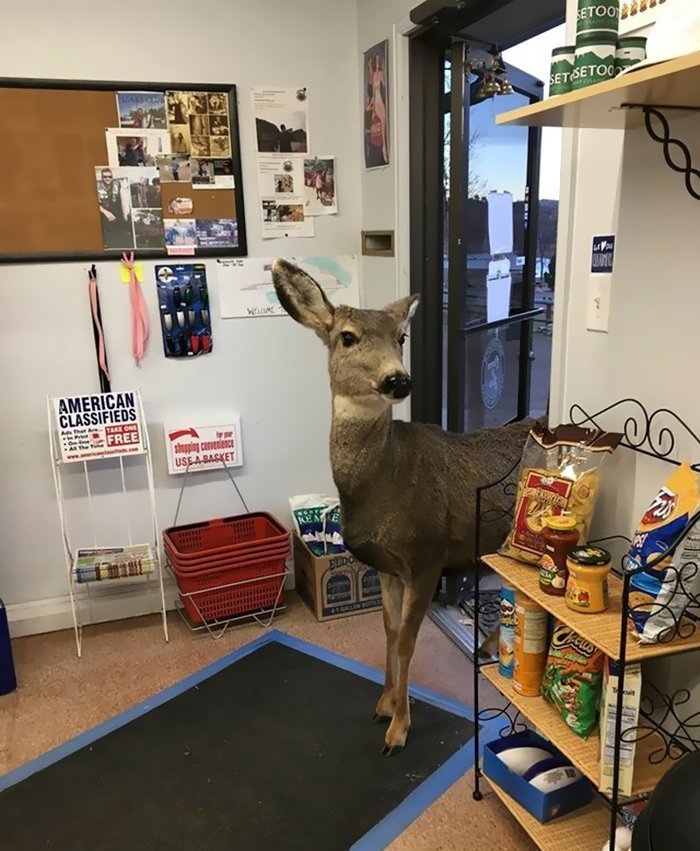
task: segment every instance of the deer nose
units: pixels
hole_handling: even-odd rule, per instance
[[[410,394],[412,386],[410,376],[405,373],[396,373],[385,378],[380,385],[380,392],[385,395],[395,399],[404,399]]]

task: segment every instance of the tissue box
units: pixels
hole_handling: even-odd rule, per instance
[[[319,557],[312,553],[295,531],[293,541],[296,590],[309,606],[320,621],[381,609],[381,585],[377,571],[361,563],[348,552]]]
[[[565,788],[547,793],[543,793],[508,768],[498,755],[501,751],[514,747],[527,746],[540,747],[549,751],[555,756],[562,756],[551,743],[532,731],[529,730],[503,738],[497,739],[484,745],[483,754],[483,773],[497,784],[507,793],[525,808],[530,814],[541,822],[545,822],[573,811],[590,803],[593,793],[592,785],[585,776]]]

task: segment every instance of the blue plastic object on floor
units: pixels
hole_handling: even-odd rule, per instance
[[[9,693],[15,690],[17,686],[7,615],[4,603],[0,599],[0,695]]]

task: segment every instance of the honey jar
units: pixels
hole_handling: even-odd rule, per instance
[[[565,600],[567,606],[573,610],[585,613],[598,613],[606,610],[609,604],[608,577],[611,565],[611,557],[609,552],[601,547],[587,545],[577,547],[570,552],[567,558],[567,566],[569,573],[566,587]]]
[[[545,518],[542,536],[544,543],[544,552],[540,562],[539,585],[542,591],[548,594],[556,596],[564,596],[568,577],[567,558],[569,552],[575,548],[579,541],[579,534],[576,519],[569,515],[564,514]]]

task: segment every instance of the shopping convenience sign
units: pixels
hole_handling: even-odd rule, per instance
[[[168,470],[171,475],[222,469],[226,467],[240,467],[243,463],[242,448],[240,434],[240,418],[235,415],[223,418],[216,424],[203,425],[182,421],[166,424],[165,429],[165,440],[168,465]]]
[[[61,460],[65,463],[131,455],[145,452],[143,425],[141,421],[139,399],[136,392],[114,392],[66,397],[53,398],[54,411]]]

